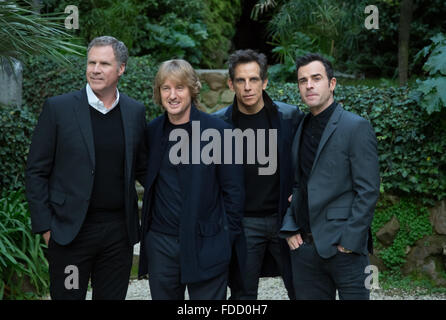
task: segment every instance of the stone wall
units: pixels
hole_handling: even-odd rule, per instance
[[[202,106],[205,107],[207,112],[211,113],[231,104],[232,104],[234,97],[234,93],[228,88],[227,82],[229,75],[227,70],[209,70],[199,69],[201,70],[196,70],[202,84],[202,89],[200,93],[200,101]]]
[[[443,200],[434,207],[429,209],[433,234],[420,239],[413,245],[405,249],[406,255],[406,261],[401,270],[404,275],[416,274],[429,277],[437,286],[446,286],[446,200]],[[376,233],[376,237],[381,244],[385,247],[391,246],[400,228],[399,220],[395,216]],[[377,265],[379,270],[386,270],[384,263],[378,258],[378,252],[371,256],[371,263]],[[399,201],[396,197],[393,201]]]
[[[3,59],[3,64],[0,68],[0,104],[21,106],[22,102],[22,66],[20,62],[14,62],[12,69],[10,64]]]

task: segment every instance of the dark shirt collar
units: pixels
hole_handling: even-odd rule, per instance
[[[264,108],[265,108],[267,112],[268,118],[270,118],[270,115],[273,114],[277,113],[277,108],[273,101],[268,95],[264,89],[262,93],[264,104]],[[238,125],[238,121],[241,113],[238,106],[236,96],[234,96],[232,115],[232,119],[234,124],[236,124],[237,127]]]
[[[189,121],[184,124],[182,124],[186,126],[183,127],[190,127],[192,121],[197,120],[198,120],[199,116],[199,111],[193,102],[192,101],[190,113],[190,117]],[[177,126],[173,124],[169,120],[167,111],[164,111],[164,117],[163,130],[164,132],[169,131],[173,128]],[[182,125],[178,125],[181,126],[183,126]]]
[[[310,113],[310,121],[317,121],[325,126],[328,122],[333,112],[337,105],[335,101],[333,103],[320,113],[318,115],[314,116],[314,115]]]

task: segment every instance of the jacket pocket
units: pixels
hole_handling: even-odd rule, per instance
[[[219,233],[221,229],[221,225],[218,223],[203,223],[199,222],[199,234],[203,237],[211,237],[218,234]]]
[[[49,193],[49,201],[58,205],[63,205],[65,201],[66,196],[64,193],[54,190],[50,190]]]
[[[231,252],[228,232],[218,223],[204,223],[198,222],[198,261],[200,266],[205,269],[213,267],[221,264],[225,264],[229,263]]]
[[[327,211],[326,216],[327,220],[345,220],[349,217],[351,210],[351,208],[349,207],[339,207],[335,208],[327,208]]]

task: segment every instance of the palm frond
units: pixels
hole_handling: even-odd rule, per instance
[[[0,2],[0,41],[0,60],[6,60],[11,64],[14,59],[22,61],[27,57],[32,55],[41,54],[46,55],[61,63],[70,63],[64,54],[85,55],[85,48],[72,42],[75,38],[64,30],[64,22],[65,16],[62,14],[47,14],[43,15],[37,14],[33,11],[31,6],[27,7],[18,6],[15,1],[6,0]]]
[[[254,7],[251,13],[251,19],[256,20],[257,20],[259,16],[271,8],[274,8],[277,4],[275,0],[259,0],[259,1]]]

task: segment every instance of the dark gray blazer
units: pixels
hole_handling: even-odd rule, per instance
[[[50,98],[45,101],[43,109],[33,135],[27,161],[26,178],[26,194],[31,214],[32,232],[41,233],[50,230],[52,239],[62,245],[69,244],[77,235],[85,218],[88,208],[94,180],[95,168],[95,150],[90,115],[90,109],[85,88],[81,90]],[[120,92],[120,105],[125,141],[125,210],[127,227],[130,245],[139,241],[139,223],[135,177],[143,183],[146,170],[144,133],[146,125],[144,106]]]
[[[318,254],[325,259],[337,254],[337,244],[360,254],[368,254],[369,229],[372,221],[375,206],[378,199],[380,179],[376,137],[373,129],[369,122],[363,118],[345,110],[338,104],[332,114],[321,138],[308,181],[308,196],[309,216],[311,229]],[[299,200],[300,172],[298,164],[295,171],[295,185],[292,202],[286,213],[280,233],[280,237],[288,237],[299,232],[300,227],[296,222],[300,205]],[[304,121],[302,121],[297,131],[293,142],[292,153],[293,162],[297,164],[302,131]]]

